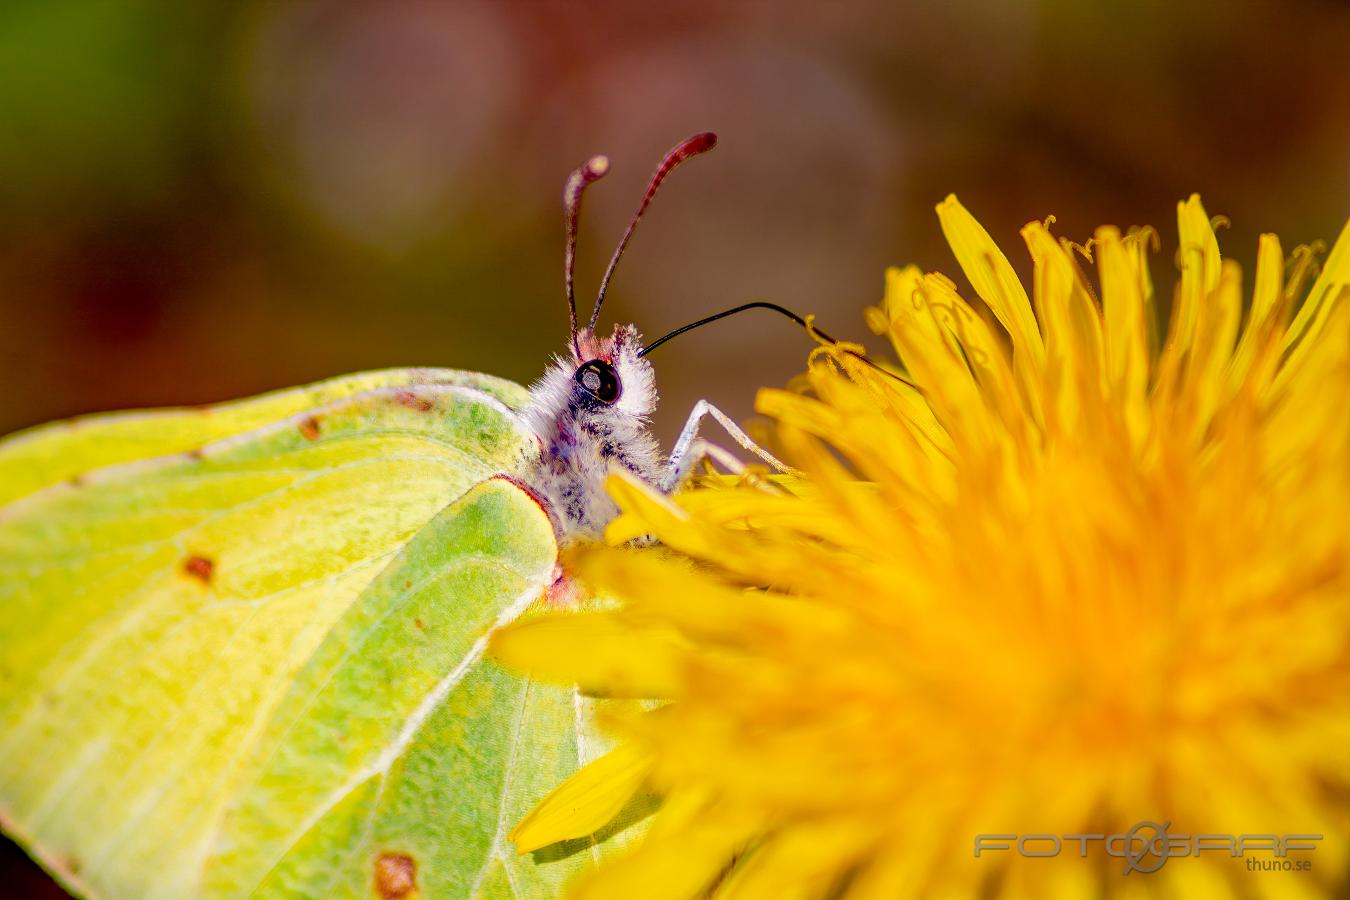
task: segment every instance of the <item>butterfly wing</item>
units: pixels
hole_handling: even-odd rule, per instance
[[[526,492],[495,474],[516,469],[538,446],[515,412],[524,390],[505,382],[443,370],[363,375],[211,409],[104,417],[42,428],[0,444],[0,480],[12,495],[0,511],[0,820],[72,890],[97,897],[166,897],[292,893],[319,896],[405,894],[412,886],[433,897],[554,886],[590,856],[517,860],[501,839],[519,815],[578,763],[574,696],[508,676],[480,658],[489,632],[536,600],[552,578],[557,549],[548,517]]]
[[[422,386],[452,385],[478,391],[514,410],[523,409],[529,394],[516,383],[486,375],[458,370],[430,369],[391,369],[348,375],[227,404],[186,409],[146,410],[92,415],[43,425],[0,441],[0,506],[45,487],[111,464],[152,458],[193,450],[214,441],[260,428],[291,416],[301,416],[296,425],[313,431],[323,424],[315,417],[302,415],[364,392],[383,389],[415,390]]]

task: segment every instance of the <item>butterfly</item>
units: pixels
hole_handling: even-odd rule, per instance
[[[640,219],[670,171],[717,142],[709,132],[682,141],[662,159],[603,276],[589,321],[579,327],[573,281],[582,194],[609,169],[605,156],[591,157],[564,184],[565,290],[571,328],[567,345],[530,389],[490,375],[443,369],[402,369],[364,373],[212,407],[98,415],[39,427],[0,441],[0,824],[73,893],[99,897],[272,896],[552,896],[570,876],[634,837],[637,826],[518,858],[506,839],[511,826],[564,777],[608,748],[592,722],[596,700],[506,674],[483,658],[492,631],[535,607],[560,584],[559,547],[599,537],[618,511],[602,484],[620,470],[664,492],[673,491],[702,459],[739,472],[739,458],[699,435],[707,417],[770,467],[787,469],[714,406],[699,401],[669,455],[663,456],[647,425],[657,401],[651,351],[681,333],[748,309],[768,308],[806,325],[801,316],[769,302],[750,303],[698,320],[645,345],[633,324],[596,332],[606,289]]]

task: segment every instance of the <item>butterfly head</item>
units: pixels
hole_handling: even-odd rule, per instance
[[[604,415],[612,412],[644,421],[652,412],[657,401],[652,366],[642,355],[642,338],[634,325],[616,325],[609,337],[598,337],[587,328],[577,334],[570,361],[573,370],[570,389],[574,407],[593,415]]]

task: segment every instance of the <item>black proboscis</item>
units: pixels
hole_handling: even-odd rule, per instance
[[[660,337],[643,347],[639,352],[639,356],[644,356],[668,341],[687,332],[728,317],[753,309],[768,309],[787,318],[829,344],[838,345],[840,342],[822,330],[813,325],[809,325],[804,317],[781,305],[767,301],[752,301],[711,315],[680,327]],[[919,390],[917,386],[901,376],[882,367],[866,355],[850,349],[844,349],[843,352],[857,359],[881,373],[913,388]]]

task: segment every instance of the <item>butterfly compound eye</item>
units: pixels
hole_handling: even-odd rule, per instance
[[[614,404],[621,395],[621,383],[614,367],[605,361],[597,359],[587,362],[577,369],[574,380],[590,394],[606,404]]]

